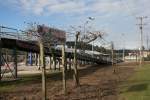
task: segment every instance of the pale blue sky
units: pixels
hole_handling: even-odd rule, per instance
[[[134,49],[139,47],[138,41],[139,39],[139,30],[136,24],[139,23],[137,19],[136,20],[136,16],[150,16],[149,8],[150,0],[4,0],[0,0],[0,24],[6,26],[14,27],[15,28],[24,29],[25,27],[24,21],[29,22],[37,22],[41,24],[45,24],[53,27],[57,27],[65,30],[68,31],[70,25],[74,25],[76,26],[83,25],[85,21],[86,21],[88,17],[93,17],[96,19],[90,23],[88,24],[92,25],[93,29],[104,31],[106,33],[105,37],[107,41],[114,41],[115,43],[115,47],[118,48],[122,48],[123,46],[122,47],[123,41],[122,34],[125,34],[125,40],[126,48],[129,48]],[[144,34],[144,38],[147,33],[149,33],[149,25],[148,25],[143,29],[145,29]],[[144,22],[149,22],[149,18],[144,20],[146,21]],[[98,41],[97,44],[101,44]]]

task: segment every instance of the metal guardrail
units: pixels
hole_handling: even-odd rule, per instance
[[[26,41],[37,41],[38,37],[34,36],[31,34],[28,33],[30,32],[27,32],[20,30],[8,27],[2,26],[0,26],[0,38],[6,38],[19,40]]]

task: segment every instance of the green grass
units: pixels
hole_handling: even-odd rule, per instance
[[[18,86],[27,85],[28,85],[36,83],[41,83],[41,74],[39,73],[37,74],[32,74],[24,75],[20,75],[18,80],[10,81],[4,81],[0,82],[0,92],[9,92],[16,89]],[[49,78],[53,80],[55,79],[56,80],[60,77],[61,73],[62,72],[56,71],[55,72],[51,72],[47,73],[47,77],[49,80]]]
[[[124,83],[120,86],[120,90],[121,92],[119,98],[119,100],[150,100],[150,64],[146,64],[144,65],[136,70],[137,71],[133,74],[134,75],[127,80],[128,81],[122,82]]]
[[[19,87],[25,86],[29,86],[33,84],[41,84],[42,79],[41,81],[42,76],[41,78],[41,73],[36,73],[38,74],[31,74],[23,75],[19,75],[18,80],[10,81],[1,81],[0,84],[0,93],[5,92],[12,92],[13,89],[14,91]],[[46,79],[47,83],[51,83],[53,82],[55,83],[57,81],[62,81],[62,71],[56,70],[54,71],[48,71],[46,75],[47,78]],[[73,70],[71,71],[68,70],[66,74],[67,78],[66,76],[66,79],[73,79]],[[79,71],[86,70],[84,69],[79,69]]]

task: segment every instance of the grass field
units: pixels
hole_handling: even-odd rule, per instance
[[[19,75],[19,79],[18,80],[10,81],[6,81],[0,82],[0,92],[9,92],[16,89],[18,86],[19,84],[19,86],[24,85],[26,85],[36,83],[41,83],[41,74],[39,73],[35,73],[37,74],[31,74],[23,75]],[[53,79],[55,78],[55,80],[59,79],[57,78],[60,77],[61,73],[60,71],[54,71],[56,72],[51,72],[47,73],[47,77]]]
[[[46,83],[47,89],[47,96],[48,100],[100,100],[98,99],[103,98],[103,100],[117,100],[117,86],[116,82],[117,79],[113,72],[113,68],[110,66],[97,65],[93,65],[91,66],[87,66],[79,69],[80,85],[80,87],[76,87],[74,83],[73,77],[73,71],[69,72],[67,72],[67,95],[65,95],[63,94],[62,83],[62,72],[59,72],[47,73],[47,85]],[[19,76],[20,80],[13,81],[7,82],[0,82],[0,100],[41,100],[42,95],[41,82],[41,74],[36,74],[38,75]],[[123,76],[127,73],[129,69],[127,67],[125,68],[120,67],[120,71],[119,75],[122,76]],[[101,89],[106,90],[101,97],[100,91]]]
[[[119,100],[150,100],[150,64],[146,64],[141,67],[137,68],[135,73],[126,81],[121,84],[120,87],[120,93]]]

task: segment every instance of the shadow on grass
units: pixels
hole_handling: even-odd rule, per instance
[[[129,87],[125,92],[139,92],[144,91],[148,89],[148,84],[146,83],[142,83],[140,84],[136,84]]]
[[[20,78],[19,80],[11,81],[4,81],[0,82],[0,87],[12,85],[20,85],[18,84],[22,85],[25,84],[25,85],[37,83],[35,84],[40,83],[41,83],[41,74],[36,74],[34,75],[21,76],[18,78]],[[97,70],[103,67],[108,67],[105,65],[100,66],[102,65],[93,65],[95,66],[90,66],[86,68],[77,70],[79,71],[79,77],[82,77],[93,73]],[[47,74],[47,82],[50,81],[57,81],[62,80],[62,72],[60,71],[56,71],[58,72],[48,73]],[[73,79],[73,70],[69,71],[67,71],[66,76],[67,76],[67,80],[69,79]]]

